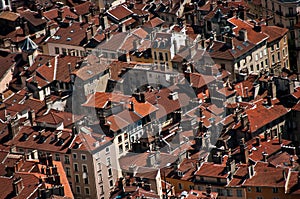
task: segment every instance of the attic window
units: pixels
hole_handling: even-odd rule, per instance
[[[184,176],[183,175],[182,171],[177,171],[178,176],[180,177]]]
[[[93,72],[89,70],[86,71],[86,72],[91,75],[93,74]]]
[[[69,37],[65,40],[70,41],[73,39]]]
[[[71,30],[70,33],[74,33],[74,30]]]
[[[237,49],[242,50],[244,49],[240,46],[237,46]]]
[[[246,41],[244,41],[243,44],[245,46],[249,46],[249,43]]]
[[[61,39],[61,36],[54,36],[54,39],[57,40]]]

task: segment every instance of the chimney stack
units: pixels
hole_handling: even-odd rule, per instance
[[[20,194],[24,187],[22,178],[20,177],[16,178],[13,180],[13,191],[16,197],[17,196]]]
[[[268,154],[266,152],[262,152],[263,160],[263,162],[267,162],[267,158]]]
[[[259,146],[260,146],[260,144],[261,140],[259,136],[257,136],[256,139],[256,145]]]
[[[245,164],[248,164],[249,159],[248,155],[249,156],[248,148],[247,147],[245,143],[244,139],[243,137],[240,141],[240,150],[241,162]]]

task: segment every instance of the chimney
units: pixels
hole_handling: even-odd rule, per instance
[[[294,166],[294,161],[295,161],[292,155],[290,157],[290,166]]]
[[[248,148],[247,147],[245,143],[244,139],[243,137],[240,141],[240,150],[241,162],[245,164],[248,164],[249,159],[248,155],[249,156]]]
[[[46,169],[46,174],[47,176],[51,175],[51,172],[50,167],[47,166]]]
[[[257,32],[261,32],[261,27],[257,22],[254,26],[253,30]]]
[[[229,49],[234,49],[233,41],[232,37],[231,37],[227,35],[224,36],[225,42],[226,44]]]
[[[280,145],[282,142],[282,133],[280,131],[278,134],[278,141]]]
[[[38,11],[38,15],[41,19],[42,18],[44,17],[44,13],[43,9],[45,9],[41,6],[40,5],[37,9]]]
[[[128,110],[133,111],[134,111],[134,104],[131,100],[129,104],[130,104],[130,109]]]
[[[269,94],[267,97],[267,104],[268,106],[272,106],[272,98]]]
[[[263,162],[267,162],[267,158],[268,154],[266,152],[262,152],[263,159],[262,157],[263,161]]]
[[[61,183],[60,176],[61,175],[57,174],[54,176],[55,180],[55,185],[60,185]]]
[[[239,32],[239,39],[243,41],[247,41],[248,39],[248,35],[247,30],[243,28],[243,30],[242,28]]]
[[[59,21],[62,21],[63,19],[63,13],[64,11],[60,8],[58,8],[58,12],[57,10],[58,14],[57,20]]]
[[[207,196],[211,196],[210,195],[212,191],[212,189],[211,185],[208,185],[206,188],[206,192]]]
[[[260,146],[260,144],[261,140],[259,136],[257,136],[256,139],[256,146]]]
[[[251,179],[254,175],[254,169],[253,165],[248,165],[248,168],[247,168],[249,179]]]
[[[272,99],[276,98],[276,86],[274,82],[275,81],[270,80],[268,83],[268,95],[270,95]]]
[[[89,29],[87,30],[86,31],[86,38],[88,41],[92,38],[92,34],[90,29]]]
[[[174,51],[174,55],[178,54],[177,53],[177,42],[174,38],[173,43]]]
[[[52,174],[54,175],[58,174],[56,165],[55,164],[52,168]]]
[[[35,111],[34,110],[30,110],[29,113],[29,118],[31,126],[33,126],[35,119]]]
[[[20,194],[24,187],[22,178],[20,177],[16,178],[13,180],[13,191],[15,196],[18,196]]]

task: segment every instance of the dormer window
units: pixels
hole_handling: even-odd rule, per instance
[[[183,175],[182,171],[177,171],[177,173],[178,177],[182,177]]]

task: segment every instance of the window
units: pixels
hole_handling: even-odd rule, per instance
[[[102,167],[101,163],[97,163],[98,172],[99,171],[103,168]]]
[[[67,55],[66,48],[62,48],[62,53],[63,55]]]
[[[102,184],[100,187],[100,194],[103,194],[104,193],[104,189]]]
[[[257,199],[263,199],[263,197],[261,196],[257,196]]]
[[[65,164],[70,164],[69,157],[68,155],[65,155]]]
[[[108,183],[110,183],[110,187],[113,187],[114,185],[113,180],[109,180],[111,181]]]
[[[290,27],[294,27],[294,20],[290,20]]]
[[[155,51],[154,54],[154,59],[157,60],[157,55]]]
[[[194,189],[194,186],[193,185],[189,185],[189,189],[192,190]]]
[[[261,192],[261,190],[262,192],[261,187],[256,187],[256,192]]]
[[[82,165],[82,171],[88,173],[87,165]]]
[[[227,196],[232,197],[233,196],[232,191],[233,190],[228,189],[227,192]]]
[[[277,187],[273,187],[272,189],[273,193],[278,193],[278,188]]]
[[[263,56],[263,52],[261,50],[260,54],[260,58],[264,57]]]
[[[71,172],[69,167],[66,167],[66,173],[67,177],[71,177]]]
[[[75,176],[75,182],[78,183],[80,182],[79,175],[77,173]]]
[[[257,62],[258,58],[258,54],[255,55],[255,59]]]
[[[276,63],[275,62],[275,57],[276,56],[272,55],[272,64]]]
[[[280,56],[280,52],[277,53],[278,59],[279,62],[281,60]]]
[[[108,176],[112,176],[112,169],[110,167],[108,170]]]
[[[84,177],[84,182],[85,184],[89,184],[89,179],[87,175],[85,179]]]
[[[267,55],[267,51],[268,50],[264,49],[264,55]]]
[[[86,160],[86,155],[82,154],[81,157],[82,160]]]
[[[183,188],[182,184],[180,183],[178,183],[178,186],[179,190],[182,190]]]
[[[108,148],[107,146],[105,150],[106,154],[110,152],[109,146]]]
[[[77,159],[77,154],[75,153],[73,153],[73,159]]]
[[[107,162],[107,166],[111,165],[110,157],[107,157],[106,162]]]
[[[79,171],[78,166],[78,164],[76,163],[74,163],[74,171],[77,172]]]
[[[81,193],[81,190],[79,186],[76,186],[76,193],[79,194]]]
[[[168,61],[168,53],[165,53],[165,60]]]
[[[122,138],[121,134],[118,138],[118,143],[121,143],[122,142]]]
[[[127,141],[125,144],[125,150],[128,151],[129,149],[129,143]]]
[[[101,172],[98,176],[98,181],[100,184],[103,180]]]
[[[123,144],[119,145],[119,153],[123,153],[123,145],[121,145]]]
[[[160,51],[159,54],[159,60],[163,61],[163,55]]]
[[[237,197],[242,197],[243,195],[242,194],[242,190],[237,190]]]
[[[251,187],[247,187],[247,191],[249,192],[253,191],[251,189]]]
[[[58,47],[55,47],[55,54],[59,54],[60,52]]]
[[[87,187],[85,187],[85,193],[86,195],[90,195],[90,189]]]
[[[55,159],[56,161],[60,161],[60,154],[55,154]]]
[[[256,70],[259,71],[259,64],[256,65]]]

